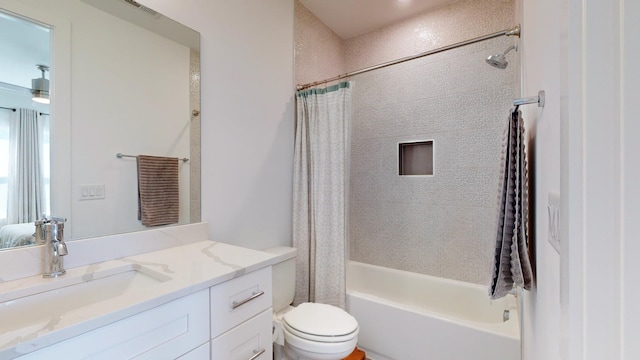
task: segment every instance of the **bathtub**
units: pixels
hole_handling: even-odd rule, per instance
[[[474,284],[440,278],[350,261],[347,267],[347,311],[357,319],[359,326],[358,347],[364,350],[370,360],[520,360],[519,324],[516,298],[511,295],[498,300],[490,300],[487,294],[487,287]],[[509,311],[508,320],[504,321],[505,310]]]

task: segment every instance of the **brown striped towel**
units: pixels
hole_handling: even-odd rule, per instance
[[[138,219],[146,226],[154,226],[179,223],[179,199],[178,166],[179,160],[175,158],[140,155],[137,157],[138,173]]]

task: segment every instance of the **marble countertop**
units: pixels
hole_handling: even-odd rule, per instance
[[[199,241],[188,244],[128,257],[67,269],[67,274],[55,279],[45,279],[40,275],[0,283],[0,359],[10,359],[42,348],[163,304],[276,263],[277,257],[268,253],[211,241]],[[52,306],[45,311],[31,308],[21,297],[35,287],[45,291],[42,295],[55,297],[58,290],[53,290],[74,281],[87,285],[95,278],[133,271],[145,273],[151,278],[148,283],[122,286],[115,295],[111,294],[102,301],[99,288],[96,292],[97,299],[72,306]],[[16,318],[21,312],[32,315],[33,319]],[[47,316],[37,316],[38,311]],[[16,321],[10,320],[13,315]]]

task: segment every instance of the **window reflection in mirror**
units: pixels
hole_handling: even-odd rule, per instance
[[[34,93],[33,84],[39,85],[44,95],[48,97],[48,72],[37,68],[50,67],[50,29],[22,18],[0,11],[0,46],[3,50],[0,59],[0,248],[5,248],[29,245],[33,244],[34,221],[44,214],[50,214],[50,135],[49,105],[33,100]],[[46,88],[40,84],[47,84]]]

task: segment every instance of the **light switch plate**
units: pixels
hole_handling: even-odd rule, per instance
[[[96,185],[81,185],[79,191],[79,200],[96,200],[105,198],[105,184],[98,184]]]
[[[560,254],[560,200],[559,194],[555,193],[548,193],[548,241],[556,251]]]

